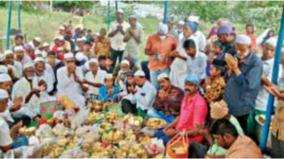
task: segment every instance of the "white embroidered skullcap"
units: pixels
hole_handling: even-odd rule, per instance
[[[274,37],[272,37],[268,39],[265,41],[265,44],[269,45],[275,48],[277,45],[277,39]]]
[[[0,76],[0,82],[7,82],[12,81],[11,77],[6,73],[1,73]]]
[[[130,64],[131,63],[127,60],[126,59],[122,60],[121,64],[125,64],[129,66]]]
[[[11,50],[7,50],[3,53],[6,55],[10,55],[13,54],[13,51]]]
[[[143,70],[139,70],[135,72],[134,75],[135,76],[140,76],[145,77],[145,72]]]
[[[41,62],[45,62],[44,58],[42,57],[39,57],[35,58],[34,62],[36,63]]]
[[[251,40],[249,36],[243,34],[241,35],[237,35],[235,42],[236,43],[249,46],[251,45]]]
[[[163,73],[159,74],[159,75],[157,79],[159,80],[157,81],[159,81],[166,78],[170,78],[169,77],[167,73]]]
[[[33,68],[34,67],[34,63],[30,62],[25,64],[24,65],[23,70],[27,69],[28,68]]]
[[[25,51],[24,50],[23,46],[16,46],[14,49],[15,52],[21,51]]]
[[[7,91],[3,89],[0,89],[0,100],[3,100],[9,98],[9,95]]]

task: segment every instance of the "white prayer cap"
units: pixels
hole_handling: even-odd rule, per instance
[[[3,53],[0,53],[0,62],[1,62],[5,61],[6,57],[7,56]]]
[[[130,64],[130,62],[129,61],[125,59],[125,60],[122,61],[121,64],[125,64],[129,66]]]
[[[75,55],[75,59],[78,61],[88,60],[88,59],[83,53],[79,52]]]
[[[3,65],[0,65],[0,74],[3,73],[8,73],[8,67]]]
[[[113,75],[111,74],[106,74],[105,79],[104,77],[105,80],[112,79],[113,79]]]
[[[0,73],[0,83],[3,82],[7,82],[12,81],[11,77],[6,73],[2,73],[1,75]]]
[[[241,34],[243,35],[237,35],[235,42],[236,43],[249,46],[251,45],[251,41],[250,37],[247,36],[247,35]]]
[[[13,53],[13,51],[11,50],[7,50],[3,53],[6,55],[14,54]]]
[[[269,45],[275,48],[277,45],[277,39],[274,37],[272,37],[268,39],[265,41],[265,44]]]
[[[168,74],[164,73],[161,73],[158,77],[158,79],[157,77],[158,81],[163,80],[161,79],[169,78]]]
[[[198,24],[200,23],[199,18],[198,16],[192,15],[188,17],[188,19],[189,21],[194,22]]]
[[[44,47],[48,47],[49,45],[49,43],[45,42],[44,42],[42,46]]]
[[[25,64],[24,65],[23,70],[27,69],[28,68],[33,68],[34,67],[34,63],[30,62]]]
[[[141,70],[139,70],[135,72],[134,76],[140,76],[145,77],[145,72]]]
[[[168,33],[168,26],[166,24],[160,23],[158,28],[158,32],[159,34],[163,34],[164,35]]]
[[[66,60],[67,59],[71,59],[72,58],[73,60],[74,56],[72,52],[67,52],[69,53],[64,54],[64,59]]]
[[[35,49],[35,55],[42,55],[42,52],[41,51],[37,49],[36,51]]]
[[[0,89],[0,100],[3,100],[9,98],[8,92],[6,90],[2,89]]]
[[[91,58],[88,62],[89,65],[91,63],[98,64],[98,60],[95,58]]]
[[[180,25],[184,25],[186,23],[182,20],[181,20],[177,23]]]
[[[35,58],[34,62],[36,63],[41,62],[45,62],[44,58],[40,57],[36,57],[38,58]]]
[[[122,9],[118,9],[117,12],[117,13],[121,13],[124,14],[124,11]]]
[[[16,46],[14,49],[15,52],[22,51],[24,51],[24,48],[21,46]]]
[[[52,40],[58,40],[63,41],[64,39],[64,37],[60,35],[53,38],[55,39]]]
[[[40,37],[36,37],[32,40],[38,41],[36,42],[41,42],[41,38]]]
[[[59,29],[60,30],[65,30],[65,27],[64,26],[60,26]]]

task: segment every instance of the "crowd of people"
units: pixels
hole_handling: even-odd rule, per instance
[[[157,31],[147,38],[145,50],[148,60],[139,63],[139,52],[143,38],[143,27],[138,21],[136,15],[131,15],[126,22],[123,10],[119,9],[116,14],[116,19],[111,25],[109,31],[104,28],[100,29],[99,34],[94,34],[91,29],[84,29],[80,24],[73,29],[72,23],[59,27],[51,43],[43,42],[40,37],[36,37],[27,43],[21,34],[15,36],[14,45],[9,49],[0,54],[0,150],[7,151],[13,147],[13,139],[21,127],[28,125],[33,121],[38,121],[40,117],[40,103],[56,100],[57,96],[66,96],[75,103],[79,110],[86,109],[86,102],[91,99],[95,99],[105,102],[110,101],[120,103],[124,113],[130,113],[146,117],[158,117],[164,119],[167,123],[167,127],[156,132],[154,136],[163,140],[165,144],[175,135],[184,132],[189,136],[191,153],[191,157],[226,158],[237,158],[241,157],[260,158],[264,156],[257,145],[256,123],[255,116],[265,114],[269,93],[279,98],[272,123],[272,157],[284,157],[284,107],[283,103],[284,93],[280,90],[283,83],[284,76],[281,70],[279,75],[279,86],[274,85],[271,81],[277,39],[271,30],[267,30],[259,40],[256,35],[253,24],[247,24],[245,28],[246,32],[242,33],[235,29],[230,22],[225,19],[219,19],[216,24],[209,32],[207,37],[199,29],[200,21],[197,16],[191,16],[176,23],[175,18],[170,16],[165,24],[159,24]],[[282,60],[280,70],[284,67],[284,60]]]

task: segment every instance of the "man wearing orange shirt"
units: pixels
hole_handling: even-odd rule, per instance
[[[147,41],[145,51],[146,55],[148,55],[149,59],[148,57],[149,62],[148,67],[150,71],[150,78],[155,87],[158,88],[158,84],[157,77],[162,73],[169,73],[169,67],[172,62],[172,57],[170,57],[170,53],[174,51],[176,51],[175,50],[177,46],[177,41],[173,36],[168,34],[168,29],[167,25],[163,24],[160,24],[158,30],[159,31],[155,34],[150,36]]]

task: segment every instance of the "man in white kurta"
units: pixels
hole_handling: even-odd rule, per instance
[[[13,141],[10,135],[10,130],[8,125],[6,119],[2,116],[4,112],[5,112],[7,108],[6,108],[8,104],[8,94],[6,90],[0,89],[0,103],[1,101],[0,108],[0,150],[2,150],[7,151],[10,147]]]
[[[88,64],[89,70],[85,76],[85,82],[88,86],[87,85],[88,89],[87,94],[91,96],[92,95],[98,96],[99,94],[98,90],[100,86],[102,86],[104,84],[104,80],[107,74],[107,72],[103,70],[100,69],[98,63],[97,59],[90,59],[87,64]]]
[[[20,110],[14,113],[14,115],[18,116],[25,115],[30,116],[28,117],[33,118],[36,116],[40,113],[40,101],[39,96],[40,98],[40,92],[41,92],[45,89],[44,86],[39,86],[35,83],[34,76],[34,68],[33,63],[29,63],[24,65],[24,69],[23,70],[24,76],[15,83],[12,90],[12,99],[14,100],[17,98],[22,97],[23,99],[23,105]]]
[[[85,107],[85,97],[83,96],[83,92],[82,87],[81,89],[83,78],[84,80],[83,72],[80,67],[76,67],[75,60],[73,53],[66,53],[64,56],[65,66],[57,70],[57,82],[58,80],[57,89],[57,95],[60,96],[68,96],[78,107],[83,108]]]
[[[149,113],[153,112],[153,107],[152,107],[154,100],[156,96],[157,91],[155,87],[145,78],[145,73],[141,70],[137,70],[134,75],[135,77],[135,81],[137,85],[136,88],[135,98],[136,100],[136,108],[147,112],[147,114],[151,114]]]
[[[50,92],[54,89],[53,88],[55,81],[55,77],[53,71],[51,71],[47,68],[51,67],[50,68],[52,67],[48,64],[44,62],[46,61],[41,57],[38,57],[34,60],[35,64],[35,75],[36,79],[38,82],[42,80],[47,84],[47,90],[45,91]]]

